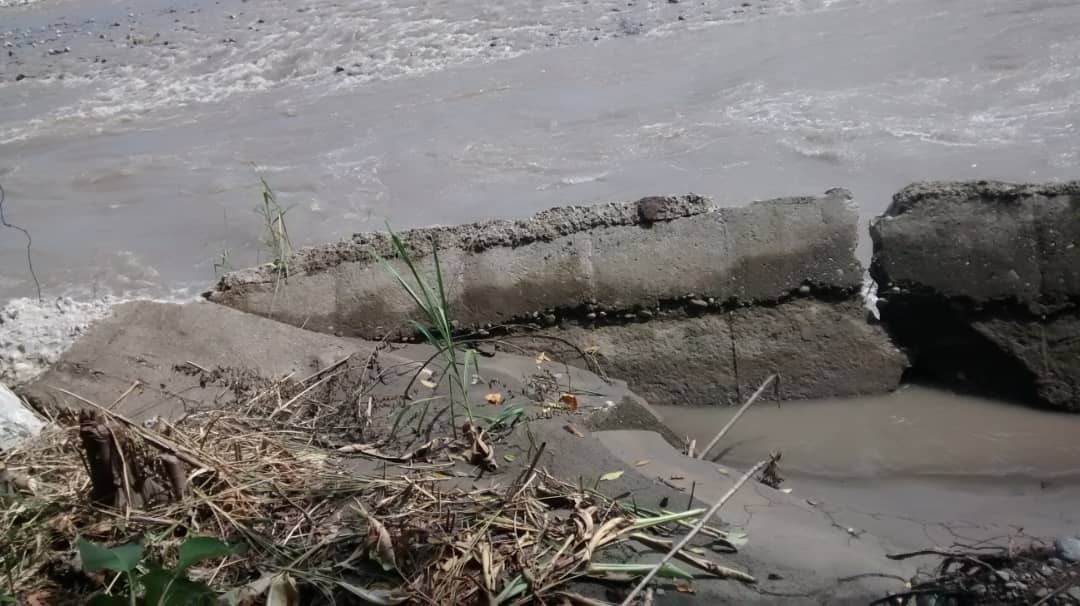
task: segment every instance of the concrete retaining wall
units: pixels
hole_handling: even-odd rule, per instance
[[[523,221],[499,221],[455,227],[414,230],[401,234],[424,273],[433,276],[432,242],[436,242],[453,315],[463,332],[484,335],[508,324],[530,324],[585,349],[599,344],[612,375],[629,380],[632,388],[663,402],[702,404],[729,403],[752,391],[769,372],[785,374],[783,397],[819,397],[888,391],[896,386],[906,361],[878,327],[867,325],[857,299],[864,272],[856,258],[858,210],[847,191],[831,190],[823,196],[768,200],[737,208],[714,208],[702,197],[646,198],[635,203],[553,209]],[[290,260],[290,279],[281,281],[270,268],[227,275],[207,297],[239,309],[316,330],[367,338],[407,338],[415,333],[407,318],[416,316],[415,305],[377,259],[394,255],[386,235],[363,233],[346,242],[299,252]],[[407,271],[400,259],[389,260],[400,273]]]

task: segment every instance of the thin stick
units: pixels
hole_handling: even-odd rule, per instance
[[[299,400],[313,390],[327,381],[331,377],[325,377],[311,385],[273,411],[269,416],[271,420],[277,415]]]
[[[539,447],[529,466],[523,475],[518,477],[508,488],[505,499],[508,501],[513,500],[522,489],[531,481],[531,477],[536,467],[546,448],[546,440]]]
[[[701,452],[698,458],[705,459],[707,455],[711,450],[726,434],[751,405],[759,398],[769,384],[777,378],[777,374],[773,374],[766,378],[759,388],[754,393],[712,440]]]
[[[768,464],[770,460],[762,460],[738,479],[734,485],[713,505],[690,531],[662,558],[621,603],[620,606],[630,606],[636,597],[648,584],[652,580],[662,567],[684,548],[695,535],[703,529],[708,522],[725,503],[752,477]]]
[[[137,388],[141,385],[141,381],[135,380],[129,388],[109,406],[109,410],[113,410]]]

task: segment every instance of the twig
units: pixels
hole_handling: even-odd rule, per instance
[[[674,557],[721,578],[733,578],[743,582],[753,584],[757,582],[756,578],[741,571],[719,565],[705,558],[696,556],[684,550],[678,550]],[[647,535],[643,533],[633,533],[628,536],[647,546],[657,549],[670,549],[672,542]]]
[[[520,483],[522,488],[527,484],[546,448],[546,442],[542,442],[539,447],[529,466],[523,475],[519,476],[510,486],[506,494],[506,501],[512,500],[521,489],[517,487]]]
[[[109,410],[113,410],[125,399],[138,387],[141,385],[141,381],[135,380],[130,387],[109,406]]]
[[[762,460],[740,477],[732,487],[713,505],[690,531],[659,561],[622,602],[620,606],[630,606],[636,597],[656,575],[660,569],[685,547],[693,537],[703,529],[708,522],[716,513],[743,485],[768,464],[769,460]]]
[[[759,398],[769,384],[777,378],[777,374],[773,374],[766,378],[758,389],[743,405],[729,421],[701,452],[698,458],[704,460],[711,450],[726,434],[751,405]]]
[[[299,400],[313,390],[327,381],[331,377],[324,377],[308,387],[273,411],[269,416],[271,420],[280,413]]]
[[[26,252],[28,267],[32,278],[36,286],[37,296],[39,302],[43,301],[41,286],[33,266],[31,254],[32,238],[29,231],[19,226],[7,222],[3,212],[3,204],[6,198],[6,194],[2,186],[0,186],[0,225],[12,229],[20,231],[25,235],[27,242]]]

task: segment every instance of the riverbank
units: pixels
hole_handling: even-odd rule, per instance
[[[215,524],[219,537],[254,544],[255,556],[235,562],[228,584],[254,583],[260,569],[287,570],[308,592],[351,593],[332,566],[344,556],[321,542],[302,547],[324,555],[300,571],[285,546],[307,524],[306,540],[332,533],[341,508],[357,502],[368,536],[349,535],[346,552],[368,553],[368,564],[404,557],[403,579],[433,569],[480,575],[463,586],[458,576],[425,575],[420,586],[362,573],[363,587],[387,599],[422,604],[429,594],[471,603],[504,593],[523,605],[550,592],[574,603],[631,601],[630,586],[690,523],[711,503],[727,507],[696,550],[676,555],[705,574],[666,570],[675,582],[654,587],[657,604],[677,603],[691,592],[707,602],[884,603],[927,592],[968,596],[982,602],[1022,600],[1070,604],[1070,533],[1076,533],[1075,417],[1034,407],[1076,410],[1067,393],[1076,369],[1064,362],[1026,375],[1025,337],[983,342],[963,330],[971,322],[993,322],[999,336],[1014,322],[1031,331],[1031,318],[954,306],[938,320],[962,336],[951,348],[996,347],[993,359],[1022,386],[1056,386],[1047,400],[1032,388],[1023,404],[997,405],[901,385],[909,360],[921,374],[934,366],[927,344],[901,349],[892,343],[894,327],[912,325],[905,301],[961,299],[982,274],[1001,275],[1001,263],[1023,263],[1061,279],[1034,286],[1013,278],[1005,287],[1023,286],[1029,306],[1055,306],[1053,322],[1070,322],[1076,270],[1068,263],[1075,226],[1057,220],[1044,238],[1015,238],[999,257],[937,286],[926,264],[904,265],[906,240],[948,246],[923,226],[937,208],[961,230],[974,230],[1001,204],[1037,209],[1014,219],[1021,232],[1045,211],[1067,209],[1077,184],[1049,187],[971,183],[916,185],[901,192],[876,228],[875,269],[904,279],[885,283],[882,321],[867,310],[857,249],[859,212],[849,192],[761,201],[737,209],[717,208],[700,196],[645,198],[633,203],[551,209],[530,219],[376,234],[296,252],[269,265],[227,275],[198,304],[127,303],[87,330],[49,371],[19,390],[53,424],[40,441],[6,456],[5,482],[31,498],[75,507],[75,530],[109,544],[131,539],[129,527],[85,525],[97,519],[80,487],[88,483],[97,506],[159,513],[140,517],[139,532],[151,537],[175,526],[175,508],[196,506],[194,526]],[[446,501],[472,504],[450,515],[433,546],[477,527],[488,528],[461,548],[416,547],[409,520]],[[18,571],[20,582],[46,581],[57,591],[73,589],[40,572],[55,558],[71,558],[70,531],[49,527],[50,546]],[[720,462],[685,456],[697,451],[732,411],[755,387],[763,398],[709,454]],[[258,531],[236,519],[277,519],[281,508],[295,510],[286,527]],[[945,560],[929,577],[908,559],[928,549]],[[1068,362],[1070,341],[1046,340],[1043,358]],[[534,546],[530,561],[510,560],[498,545]],[[665,409],[667,424],[649,402],[712,405]],[[34,480],[33,459],[43,456],[56,463]],[[23,508],[8,508],[10,528],[24,527]],[[80,591],[102,589],[84,567]],[[979,560],[981,567],[951,570],[951,560]],[[188,499],[227,499],[205,511]],[[178,541],[154,542],[165,560]],[[687,520],[641,521],[668,511]],[[251,490],[269,481],[283,498]],[[266,465],[279,465],[291,480],[282,483]],[[912,191],[924,207],[910,219]],[[970,251],[948,249],[959,266]],[[864,397],[815,403],[806,397]],[[32,525],[19,540],[36,541]],[[655,527],[652,535],[622,535]]]

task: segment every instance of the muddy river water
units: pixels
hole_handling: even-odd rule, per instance
[[[854,399],[754,404],[709,456],[734,467],[746,467],[776,450],[783,452],[782,467],[792,492],[822,505],[847,526],[888,539],[899,547],[915,549],[931,544],[945,546],[1024,533],[1034,536],[1053,536],[1080,526],[1080,416],[1032,409],[1022,405],[964,396],[933,388],[909,385],[890,395]],[[657,406],[666,423],[679,434],[707,444],[736,410]]]

